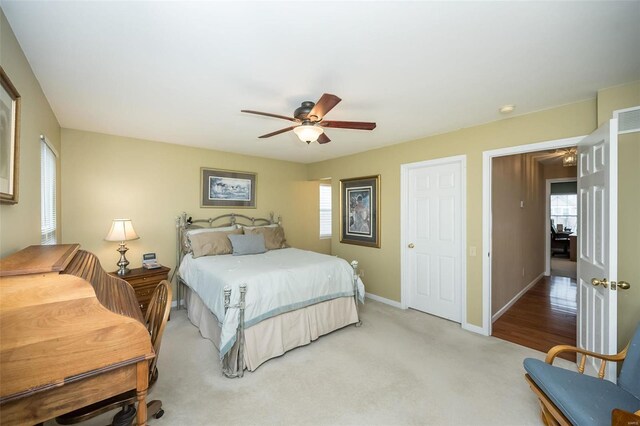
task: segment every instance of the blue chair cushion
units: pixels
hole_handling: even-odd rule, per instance
[[[619,386],[632,394],[637,398],[640,398],[640,322],[629,345],[628,350],[619,375],[618,382]]]
[[[611,413],[614,408],[619,408],[631,412],[640,411],[640,400],[630,393],[609,381],[585,375],[550,365],[540,360],[528,358],[524,362],[524,368],[532,379],[572,424],[581,426],[585,425],[602,425],[611,424]]]

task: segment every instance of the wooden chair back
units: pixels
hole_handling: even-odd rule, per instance
[[[100,264],[99,260],[93,253],[82,250],[78,250],[75,256],[66,267],[62,273],[77,276],[89,282],[93,287],[97,297],[101,304],[113,312],[133,318],[141,322],[143,321],[142,312],[137,308],[139,304],[136,298],[133,288],[124,280],[106,273]]]
[[[156,374],[156,366],[161,344],[162,337],[167,323],[171,307],[172,297],[172,291],[170,283],[166,280],[162,280],[158,285],[154,291],[152,298],[148,306],[145,319],[145,323],[150,334],[153,347],[156,355],[151,361],[149,367],[150,378],[154,378]]]

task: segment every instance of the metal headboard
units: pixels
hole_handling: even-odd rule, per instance
[[[176,217],[176,264],[171,279],[172,282],[185,254],[183,248],[183,241],[184,233],[190,229],[213,228],[217,228],[226,227],[234,225],[249,226],[257,226],[275,224],[281,224],[281,216],[275,217],[273,212],[269,212],[269,218],[257,218],[235,213],[230,213],[211,218],[203,219],[194,219],[184,211],[180,216]]]
[[[274,213],[270,212],[270,218],[256,218],[247,216],[242,214],[230,213],[211,218],[203,219],[194,219],[186,213],[184,213],[176,219],[176,226],[184,228],[185,230],[204,227],[196,224],[207,224],[209,228],[223,227],[232,225],[255,226],[274,224],[280,224],[281,220],[279,215],[275,221],[274,217]]]

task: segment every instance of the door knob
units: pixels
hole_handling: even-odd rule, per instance
[[[591,281],[592,285],[595,286],[601,285],[605,288],[608,288],[608,282],[606,278],[601,279],[603,280],[596,279],[598,278],[593,278]]]
[[[618,289],[622,290],[626,290],[630,288],[630,284],[628,282],[624,281],[618,281],[617,286]]]
[[[412,249],[413,248],[416,246],[412,243],[411,242],[408,246],[408,248]]]

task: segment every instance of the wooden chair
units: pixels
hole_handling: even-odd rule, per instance
[[[556,346],[549,351],[544,362],[529,358],[524,361],[525,378],[539,399],[542,420],[545,425],[605,425],[612,424],[612,413],[615,409],[627,411],[630,416],[640,416],[640,326],[639,324],[631,341],[623,351],[614,355],[604,355],[565,345]],[[562,352],[574,352],[582,354],[577,373],[551,365],[555,358]],[[616,384],[604,379],[607,361],[622,362],[622,367]],[[598,378],[583,374],[587,356],[601,360]]]
[[[163,334],[171,308],[172,295],[171,284],[164,279],[157,286],[147,310],[145,322],[151,337],[152,344],[156,355],[150,362],[149,369],[149,390],[154,385],[158,377],[157,363]],[[129,426],[135,417],[136,411],[135,407],[136,397],[136,392],[135,389],[55,418],[57,422],[64,425],[75,424],[122,406],[122,410],[115,415],[112,422],[113,426]],[[152,400],[147,405],[148,417],[160,418],[164,413],[161,400]]]

